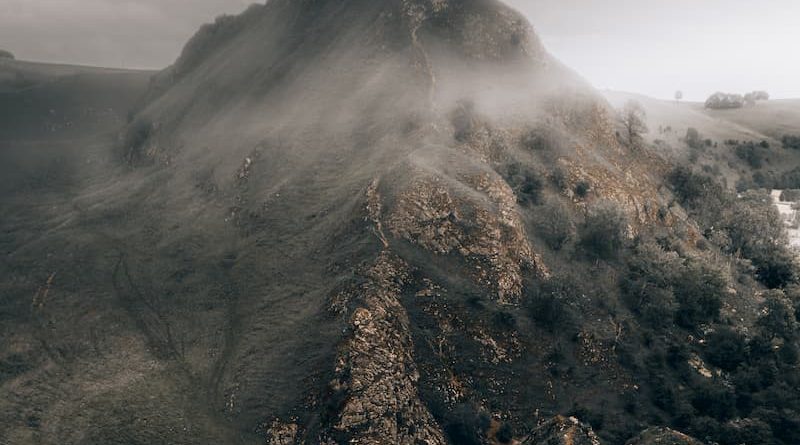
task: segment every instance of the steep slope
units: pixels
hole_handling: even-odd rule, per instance
[[[728,276],[741,265],[722,262],[719,248],[703,246],[704,233],[662,185],[673,165],[655,150],[619,143],[613,109],[586,84],[545,52],[525,18],[493,0],[274,0],[206,26],[192,39],[174,65],[155,76],[117,143],[84,167],[74,163],[77,186],[29,206],[7,202],[20,216],[3,224],[2,317],[0,440],[13,443],[119,443],[418,444],[596,442],[622,443],[651,426],[703,428],[685,419],[712,415],[704,397],[694,407],[682,398],[722,369],[703,362],[705,339],[722,320],[753,328],[760,313],[752,273],[736,283]],[[715,314],[693,304],[707,293],[724,300]],[[657,288],[654,313],[642,308],[648,288]],[[649,284],[646,274],[665,269],[671,276]],[[641,296],[625,284],[643,274]],[[663,326],[653,329],[645,317],[653,314]]]

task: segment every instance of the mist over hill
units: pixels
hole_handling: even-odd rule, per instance
[[[525,18],[497,0],[274,0],[201,27],[172,66],[156,74],[0,61],[0,154],[2,174],[0,291],[0,442],[98,444],[265,443],[270,444],[598,444],[795,443],[800,433],[797,394],[797,266],[776,208],[758,189],[750,157],[723,152],[719,143],[701,151],[687,135],[689,125],[709,139],[769,140],[775,181],[789,173],[793,155],[777,151],[778,137],[790,132],[770,117],[723,117],[693,109],[673,114],[666,103],[644,101],[651,135],[627,134],[615,97],[604,97],[547,52]],[[658,124],[680,135],[659,138]]]

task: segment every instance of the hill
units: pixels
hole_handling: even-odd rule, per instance
[[[30,131],[0,125],[18,149],[28,143],[70,147],[63,158],[43,157],[2,189],[0,293],[0,440],[11,443],[464,444],[528,443],[650,444],[666,438],[694,442],[686,433],[724,443],[797,443],[799,402],[790,386],[797,377],[796,265],[780,246],[785,233],[772,205],[756,190],[737,197],[699,167],[682,165],[687,146],[676,137],[673,157],[654,142],[623,137],[615,107],[545,51],[530,24],[515,11],[495,0],[275,0],[203,27],[172,66],[156,75],[31,65],[36,88],[7,87],[20,103],[47,104],[37,88],[61,90],[68,110],[81,110],[90,98],[130,117],[95,121],[42,141],[37,111],[24,120]],[[707,130],[725,138],[751,131],[731,122],[719,131],[709,116]],[[17,170],[14,163],[2,163],[2,174]],[[0,100],[0,113],[15,114]]]
[[[665,101],[628,93],[607,91],[603,94],[613,106],[620,108],[627,102],[632,100],[643,105],[650,129],[646,139],[658,145],[660,151],[671,158],[686,162],[698,163],[716,171],[731,188],[736,187],[741,190],[754,187],[775,188],[800,188],[800,152],[784,144],[784,138],[800,136],[800,100],[775,100],[758,102],[756,106],[727,110],[707,110],[702,103]],[[690,128],[697,130],[697,140],[692,148],[687,144],[686,137]]]

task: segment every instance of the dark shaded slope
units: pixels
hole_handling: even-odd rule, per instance
[[[152,72],[41,64],[18,61],[0,61],[0,99],[2,106],[0,141],[58,139],[73,138],[123,125],[134,104],[141,99],[142,93],[148,86]]]

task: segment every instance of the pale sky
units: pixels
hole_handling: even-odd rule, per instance
[[[507,0],[529,17],[549,51],[598,87],[635,92],[670,99],[676,89],[683,90],[687,99],[701,100],[716,91],[737,92],[766,89],[776,98],[800,97],[800,0]],[[0,0],[0,48],[12,51],[19,59],[134,68],[162,68],[175,60],[185,42],[201,24],[222,13],[237,13],[245,8],[251,0]]]

